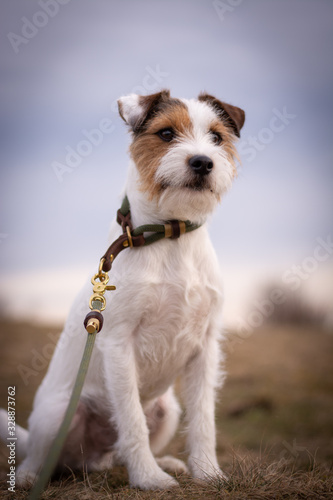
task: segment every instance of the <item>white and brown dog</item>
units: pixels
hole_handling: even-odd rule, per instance
[[[180,408],[173,391],[175,380],[180,377],[186,416],[189,471],[194,477],[204,479],[222,473],[217,464],[214,415],[215,391],[221,379],[219,341],[222,334],[221,316],[222,296],[218,262],[208,236],[206,221],[230,186],[236,173],[234,143],[244,122],[244,112],[205,93],[192,100],[171,98],[166,90],[150,96],[130,95],[119,99],[119,112],[133,134],[130,147],[131,161],[125,191],[130,203],[133,225],[160,224],[172,220],[190,221],[201,226],[175,240],[164,239],[148,247],[129,249],[120,254],[112,268],[111,280],[118,290],[108,293],[103,328],[97,339],[83,391],[61,458],[61,464],[72,468],[82,468],[83,462],[89,470],[107,469],[116,463],[123,463],[128,469],[130,484],[143,489],[163,489],[177,485],[177,481],[163,470],[187,471],[184,463],[172,457],[157,458],[175,433],[180,415]],[[36,395],[28,429],[17,428],[18,450],[24,459],[17,472],[17,483],[24,485],[35,481],[64,415],[77,372],[86,338],[82,324],[91,293],[90,281],[75,301],[47,373]],[[114,221],[110,237],[111,242],[121,234],[121,227]],[[2,435],[7,428],[5,412],[1,416]]]

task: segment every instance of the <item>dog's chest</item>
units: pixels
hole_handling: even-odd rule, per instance
[[[156,273],[149,279],[143,281],[138,289],[138,294],[135,301],[135,315],[137,319],[132,336],[135,352],[137,370],[141,392],[148,397],[156,396],[172,383],[176,376],[180,374],[190,359],[194,357],[203,347],[212,317],[216,315],[220,297],[219,290],[211,281],[205,272],[188,264],[191,269],[183,269],[181,273],[173,272],[169,274],[163,273]]]
[[[177,375],[183,370],[187,363],[201,348],[207,332],[211,307],[213,298],[208,290],[203,290],[198,286],[185,291],[169,284],[159,284],[153,286],[146,298],[141,317],[133,335],[137,367],[140,385],[143,392],[153,396],[157,395],[163,388],[168,386]]]

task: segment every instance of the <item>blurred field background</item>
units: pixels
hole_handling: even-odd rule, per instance
[[[86,474],[82,472],[52,483],[44,494],[43,498],[78,498],[82,499],[123,498],[289,498],[332,498],[333,423],[333,384],[332,373],[333,331],[324,330],[320,325],[281,321],[267,323],[254,331],[245,339],[241,339],[236,333],[231,331],[225,344],[227,377],[224,388],[220,391],[216,417],[218,433],[217,440],[219,462],[230,478],[227,484],[196,485],[190,478],[180,478],[181,488],[178,492],[147,493],[129,489],[126,470],[120,467],[105,473]],[[47,358],[51,353],[60,328],[24,323],[15,323],[2,320],[0,332],[2,348],[0,353],[1,407],[6,407],[8,385],[16,385],[17,422],[25,427],[32,404],[33,396],[45,372]],[[184,459],[184,436],[180,430],[166,451]],[[2,480],[1,498],[26,498],[27,492],[18,492],[13,496],[7,492],[7,485]],[[3,479],[7,470],[7,449],[1,445],[1,471]]]
[[[177,493],[145,493],[129,490],[126,472],[122,467],[110,473],[87,475],[83,472],[51,484],[43,498],[75,499],[130,498],[234,498],[241,499],[332,498],[332,438],[333,246],[332,242],[333,200],[332,138],[333,122],[333,2],[329,0],[159,0],[124,1],[110,0],[17,0],[0,3],[0,103],[0,406],[6,406],[8,385],[16,385],[17,423],[26,425],[35,391],[43,377],[66,315],[79,288],[96,270],[100,256],[105,252],[109,225],[119,207],[127,170],[129,137],[117,110],[116,98],[130,93],[149,94],[168,87],[174,97],[194,98],[203,90],[246,111],[246,119],[238,146],[241,163],[235,183],[208,225],[221,267],[225,288],[224,318],[229,334],[226,347],[226,384],[219,397],[217,412],[219,461],[229,475],[227,484],[195,485],[188,477],[180,478],[181,490]],[[181,455],[185,440],[180,432],[168,451]],[[0,498],[26,498],[26,493],[9,494],[3,482]],[[1,472],[6,475],[7,449],[1,448]],[[104,121],[110,124],[105,133],[97,132]]]

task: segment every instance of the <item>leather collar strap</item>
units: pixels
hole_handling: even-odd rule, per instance
[[[143,225],[133,229],[131,218],[130,205],[126,195],[121,206],[117,213],[117,222],[122,226],[123,234],[116,240],[112,243],[102,258],[103,264],[101,269],[105,272],[109,272],[112,266],[113,261],[120,252],[126,248],[132,247],[136,248],[146,246],[165,238],[175,239],[188,232],[190,232],[200,227],[200,225],[191,223],[190,221],[183,221],[173,220],[164,224],[153,224]],[[143,233],[152,233],[145,237]]]

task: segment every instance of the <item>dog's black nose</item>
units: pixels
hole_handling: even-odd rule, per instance
[[[189,159],[189,164],[193,171],[198,174],[203,176],[209,174],[213,167],[213,163],[211,159],[209,157],[202,155],[195,155]]]

